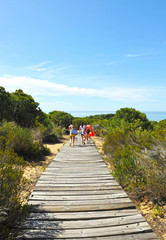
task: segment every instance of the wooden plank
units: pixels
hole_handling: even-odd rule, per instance
[[[27,220],[69,220],[92,219],[99,219],[111,217],[114,218],[119,217],[136,215],[139,213],[137,209],[122,209],[120,210],[111,210],[93,211],[79,212],[81,211],[75,212],[56,212],[52,213],[48,212],[44,213],[30,213],[30,214],[27,218]]]
[[[114,180],[110,180],[107,182],[100,182],[96,183],[94,182],[78,183],[67,183],[69,182],[60,183],[53,181],[37,181],[39,182],[35,185],[38,186],[43,186],[47,187],[56,186],[58,187],[59,185],[60,187],[62,186],[81,187],[79,188],[89,186],[95,187],[96,186],[100,187],[111,186],[118,186],[119,184]]]
[[[102,195],[83,195],[77,196],[79,195],[73,196],[63,196],[65,195],[59,196],[51,196],[53,195],[49,196],[47,194],[47,196],[31,194],[29,198],[31,200],[44,200],[42,201],[48,200],[52,201],[53,200],[57,201],[58,199],[58,201],[69,200],[89,200],[98,199],[102,200],[106,199],[121,198],[128,198],[127,194],[123,192],[119,194],[105,195],[106,194]]]
[[[64,181],[62,180],[67,181],[79,181],[77,180],[82,181],[100,181],[111,180],[115,180],[114,178],[110,176],[111,177],[106,177],[108,176],[104,177],[105,176],[94,177],[92,176],[91,178],[89,175],[88,179],[84,177],[75,176],[77,177],[72,176],[70,177],[66,176],[62,176],[58,175],[59,176],[53,175],[42,175],[39,180],[39,181],[43,181],[48,180],[46,181],[53,180],[57,180],[62,181],[60,180]]]
[[[56,173],[53,171],[46,171],[42,173],[42,175],[46,175],[55,176],[68,177],[70,178],[75,177],[73,178],[78,177],[82,177],[86,178],[87,176],[87,178],[92,177],[109,177],[110,175],[110,173],[106,173],[98,172],[100,173],[92,172],[89,173],[85,172],[87,173],[79,172],[72,173],[70,172],[71,173],[57,172]]]
[[[97,166],[99,167],[103,167],[107,166],[103,161],[97,162],[96,160],[92,162],[82,161],[78,160],[80,161],[73,161],[67,162],[61,161],[63,162],[52,161],[49,166],[49,167],[56,166],[64,166],[62,167],[69,166],[77,166],[82,167],[89,166],[93,167]],[[95,162],[95,166],[94,164]]]
[[[83,240],[81,239],[88,240],[95,240],[93,239],[98,240],[156,240],[158,239],[155,234],[150,232],[151,233],[137,233],[126,235],[126,234],[122,236],[123,235],[117,236],[108,236],[104,237],[86,238],[77,238],[77,240]],[[59,240],[61,239],[56,237],[49,237],[49,239],[55,240],[53,239]],[[40,239],[48,239],[46,235],[45,237],[44,234],[42,238],[40,235]],[[28,239],[33,239],[35,238],[30,237],[25,238]],[[65,240],[71,240],[71,238],[65,238]],[[20,239],[22,238],[21,236],[16,239]],[[39,239],[38,237],[37,239]]]
[[[94,191],[96,190],[92,191],[81,191],[77,190],[73,191],[35,191],[35,190],[30,194],[33,195],[39,195],[43,196],[41,195],[48,196],[74,196],[72,195],[81,196],[87,196],[88,198],[88,195],[96,195],[111,194],[109,195],[114,194],[122,193],[125,192],[121,189],[115,189],[117,190],[112,189],[114,190],[100,190]]]
[[[78,162],[72,163],[74,162],[70,163],[68,163],[60,162],[62,163],[56,162],[52,163],[49,165],[49,168],[63,167],[63,168],[67,167],[65,168],[72,167],[77,167],[82,168],[86,167],[97,168],[107,168],[107,165],[102,163],[97,163],[97,161],[94,165],[94,163],[90,163],[92,164],[85,162],[81,162],[83,163]]]
[[[72,200],[74,201],[66,200],[62,201],[54,200],[46,200],[42,199],[38,200],[33,200],[32,198],[28,200],[29,205],[30,204],[41,205],[54,205],[59,206],[63,205],[68,206],[87,205],[89,205],[89,200],[85,199],[86,200]],[[101,199],[103,200],[98,199],[94,199],[90,201],[90,204],[95,204],[93,205],[100,204],[107,204],[107,205],[115,203],[131,203],[131,200],[128,198],[115,198],[111,199]]]
[[[76,158],[72,160],[66,159],[68,158],[62,158],[64,159],[60,158],[55,158],[51,161],[54,163],[54,162],[59,163],[65,163],[63,164],[67,163],[71,163],[74,164],[79,162],[79,164],[90,163],[92,164],[97,163],[102,163],[103,165],[103,159],[99,158],[96,157],[93,161],[93,159],[83,160],[85,159],[76,159]]]
[[[67,179],[69,180],[59,179],[43,179],[45,180],[41,179],[43,180],[38,181],[38,184],[45,185],[50,184],[51,187],[51,184],[57,185],[62,184],[78,185],[79,184],[99,184],[97,185],[103,184],[107,184],[107,183],[109,184],[113,182],[110,180],[95,180],[91,179],[93,180],[89,179],[90,180],[86,179],[75,179],[77,180],[73,179],[71,180]]]
[[[134,223],[138,223],[145,222],[145,219],[139,214],[136,215],[113,218],[96,219],[72,221],[60,221],[51,220],[53,221],[44,220],[46,221],[38,220],[34,221],[30,220],[26,221],[21,227],[25,229],[38,229],[36,228],[45,229],[55,229],[58,225],[58,229],[78,229],[95,228],[106,227],[132,224]]]
[[[81,229],[58,229],[58,226],[56,226],[56,229],[52,230],[41,230],[43,229],[36,230],[30,229],[21,231],[23,232],[23,236],[22,237],[30,238],[31,237],[36,237],[41,238],[45,237],[46,239],[51,238],[57,238],[61,239],[72,238],[76,238],[95,237],[109,236],[122,235],[136,233],[141,233],[147,231],[151,232],[151,228],[149,226],[146,222],[139,222],[141,223],[137,223],[126,225],[114,226],[97,228]]]
[[[67,191],[71,190],[72,191],[80,190],[84,191],[89,190],[89,191],[98,190],[112,190],[121,189],[121,187],[119,185],[115,186],[109,185],[111,186],[83,186],[81,187],[75,186],[76,187],[72,186],[51,186],[53,187],[49,186],[35,186],[34,190],[39,191]]]
[[[81,239],[88,240],[95,240],[93,239],[98,240],[156,240],[158,239],[155,234],[151,232],[146,232],[148,233],[139,233],[129,234],[128,236],[128,234],[117,236],[113,235],[115,236],[98,237],[92,238],[94,237],[90,238],[77,238],[77,240],[83,240]],[[41,237],[40,235],[40,239],[48,239],[45,233],[45,236],[44,233]],[[61,238],[53,237],[49,237],[49,239],[55,240],[53,239],[60,240],[60,239]],[[32,236],[27,236],[26,240],[27,239],[35,239],[31,237]],[[65,238],[65,240],[71,240],[71,238]],[[23,236],[21,236],[16,239],[19,239]],[[38,237],[37,239],[39,239]],[[61,239],[62,240],[62,237]]]
[[[134,207],[133,203],[129,202],[125,203],[124,202],[120,203],[98,204],[93,204],[91,205],[90,203],[86,205],[85,204],[81,205],[72,205],[74,206],[68,205],[33,205],[33,212],[66,212],[83,211],[90,211],[107,210],[123,209],[128,208],[134,208]]]
[[[70,174],[70,173],[72,174],[80,172],[83,173],[87,173],[94,174],[94,172],[97,174],[108,174],[109,172],[109,170],[107,169],[101,169],[93,168],[95,169],[87,168],[82,169],[82,171],[80,171],[80,168],[67,168],[69,169],[61,168],[47,168],[46,172],[54,172],[54,174],[55,174],[61,171],[64,173]]]
[[[52,165],[47,168],[47,169],[52,170],[56,169],[67,170],[75,169],[80,171],[83,170],[87,170],[85,169],[91,170],[104,171],[104,170],[108,171],[108,169],[106,165],[105,166],[99,165],[92,166],[87,164],[84,167],[83,163],[82,165],[75,164],[71,165],[67,164],[69,165],[66,164],[62,165],[61,163],[60,165],[58,164],[54,165]]]

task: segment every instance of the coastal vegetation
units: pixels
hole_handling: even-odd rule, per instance
[[[44,143],[56,143],[60,141],[64,133],[68,134],[68,127],[71,120],[78,129],[82,122],[88,122],[92,125],[95,135],[104,138],[103,151],[106,156],[106,161],[110,164],[112,173],[125,190],[135,192],[139,198],[146,196],[155,204],[153,216],[162,215],[160,207],[166,202],[166,196],[166,119],[159,122],[149,121],[145,114],[132,108],[123,108],[119,110],[114,114],[105,114],[83,117],[74,117],[68,113],[60,111],[53,111],[47,114],[41,110],[38,103],[32,97],[19,89],[12,93],[7,92],[3,87],[0,87],[0,188],[0,231],[2,235],[7,237],[14,223],[19,220],[26,213],[26,209],[21,200],[20,194],[28,183],[23,176],[24,170],[27,164],[33,164],[44,160],[45,156],[51,153]]]
[[[124,108],[117,111],[114,117],[110,119],[107,128],[108,132],[106,136],[105,141],[103,148],[108,157],[108,161],[112,164],[113,173],[116,178],[125,189],[137,191],[141,196],[145,195],[145,194],[157,204],[161,204],[165,202],[166,198],[166,183],[165,185],[166,177],[166,129],[165,120],[158,123],[151,122],[147,119],[146,115],[134,109]]]

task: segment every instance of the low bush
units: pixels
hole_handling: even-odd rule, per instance
[[[41,143],[56,143],[60,142],[60,138],[62,138],[62,137],[65,132],[65,128],[61,128],[60,126],[57,126],[53,124],[48,127],[46,127],[42,125],[39,126],[35,129],[33,129],[32,134],[34,139],[41,145],[43,144]]]
[[[120,125],[121,126],[115,124],[108,128],[108,133],[104,144],[103,149],[108,156],[109,161],[112,165],[113,173],[122,186],[126,187],[126,189],[139,189],[139,192],[144,191],[150,196],[153,201],[160,203],[166,200],[166,160],[166,133],[164,120],[162,124],[163,125],[155,126],[155,130],[139,128],[132,127],[132,123],[128,124],[123,120]]]
[[[8,235],[13,225],[16,221],[20,219],[21,215],[22,215],[23,209],[22,205],[20,201],[20,193],[24,188],[26,183],[26,179],[23,178],[23,169],[25,165],[25,161],[20,157],[16,154],[12,148],[8,149],[2,150],[0,150],[0,204],[0,233],[1,231],[0,238],[2,233],[3,238],[1,239],[5,239]]]
[[[20,127],[13,123],[10,123],[4,122],[0,128],[0,140],[1,148],[5,149],[6,148],[8,149],[13,148],[16,153],[20,156],[24,158],[24,160],[29,161],[38,161],[42,160],[43,155],[47,155],[50,153],[49,149],[45,148],[42,144],[37,141],[35,143],[33,136],[33,132],[31,129],[25,128]]]
[[[2,122],[0,126],[0,231],[3,235],[3,239],[7,237],[14,223],[20,219],[25,211],[25,205],[23,208],[20,198],[20,194],[24,188],[26,184],[26,179],[23,178],[24,166],[26,165],[26,161],[38,161],[42,160],[44,155],[49,155],[50,151],[37,141],[34,141],[33,134],[32,130],[27,128],[22,128],[14,123],[12,122]],[[0,236],[1,239],[1,233]]]

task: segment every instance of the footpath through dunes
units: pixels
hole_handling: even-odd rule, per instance
[[[70,147],[68,142],[64,145],[46,170],[41,176],[29,198],[28,202],[32,207],[31,212],[22,225],[18,226],[19,232],[17,239],[82,239],[91,240],[95,239],[102,240],[126,240],[135,239],[133,240],[157,239],[151,228],[135,207],[124,191],[112,176],[93,143],[92,140],[86,146],[82,146],[80,137],[79,136],[74,147]]]

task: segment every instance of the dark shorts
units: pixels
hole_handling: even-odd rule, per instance
[[[88,134],[92,131],[90,129],[87,129],[87,134]]]

